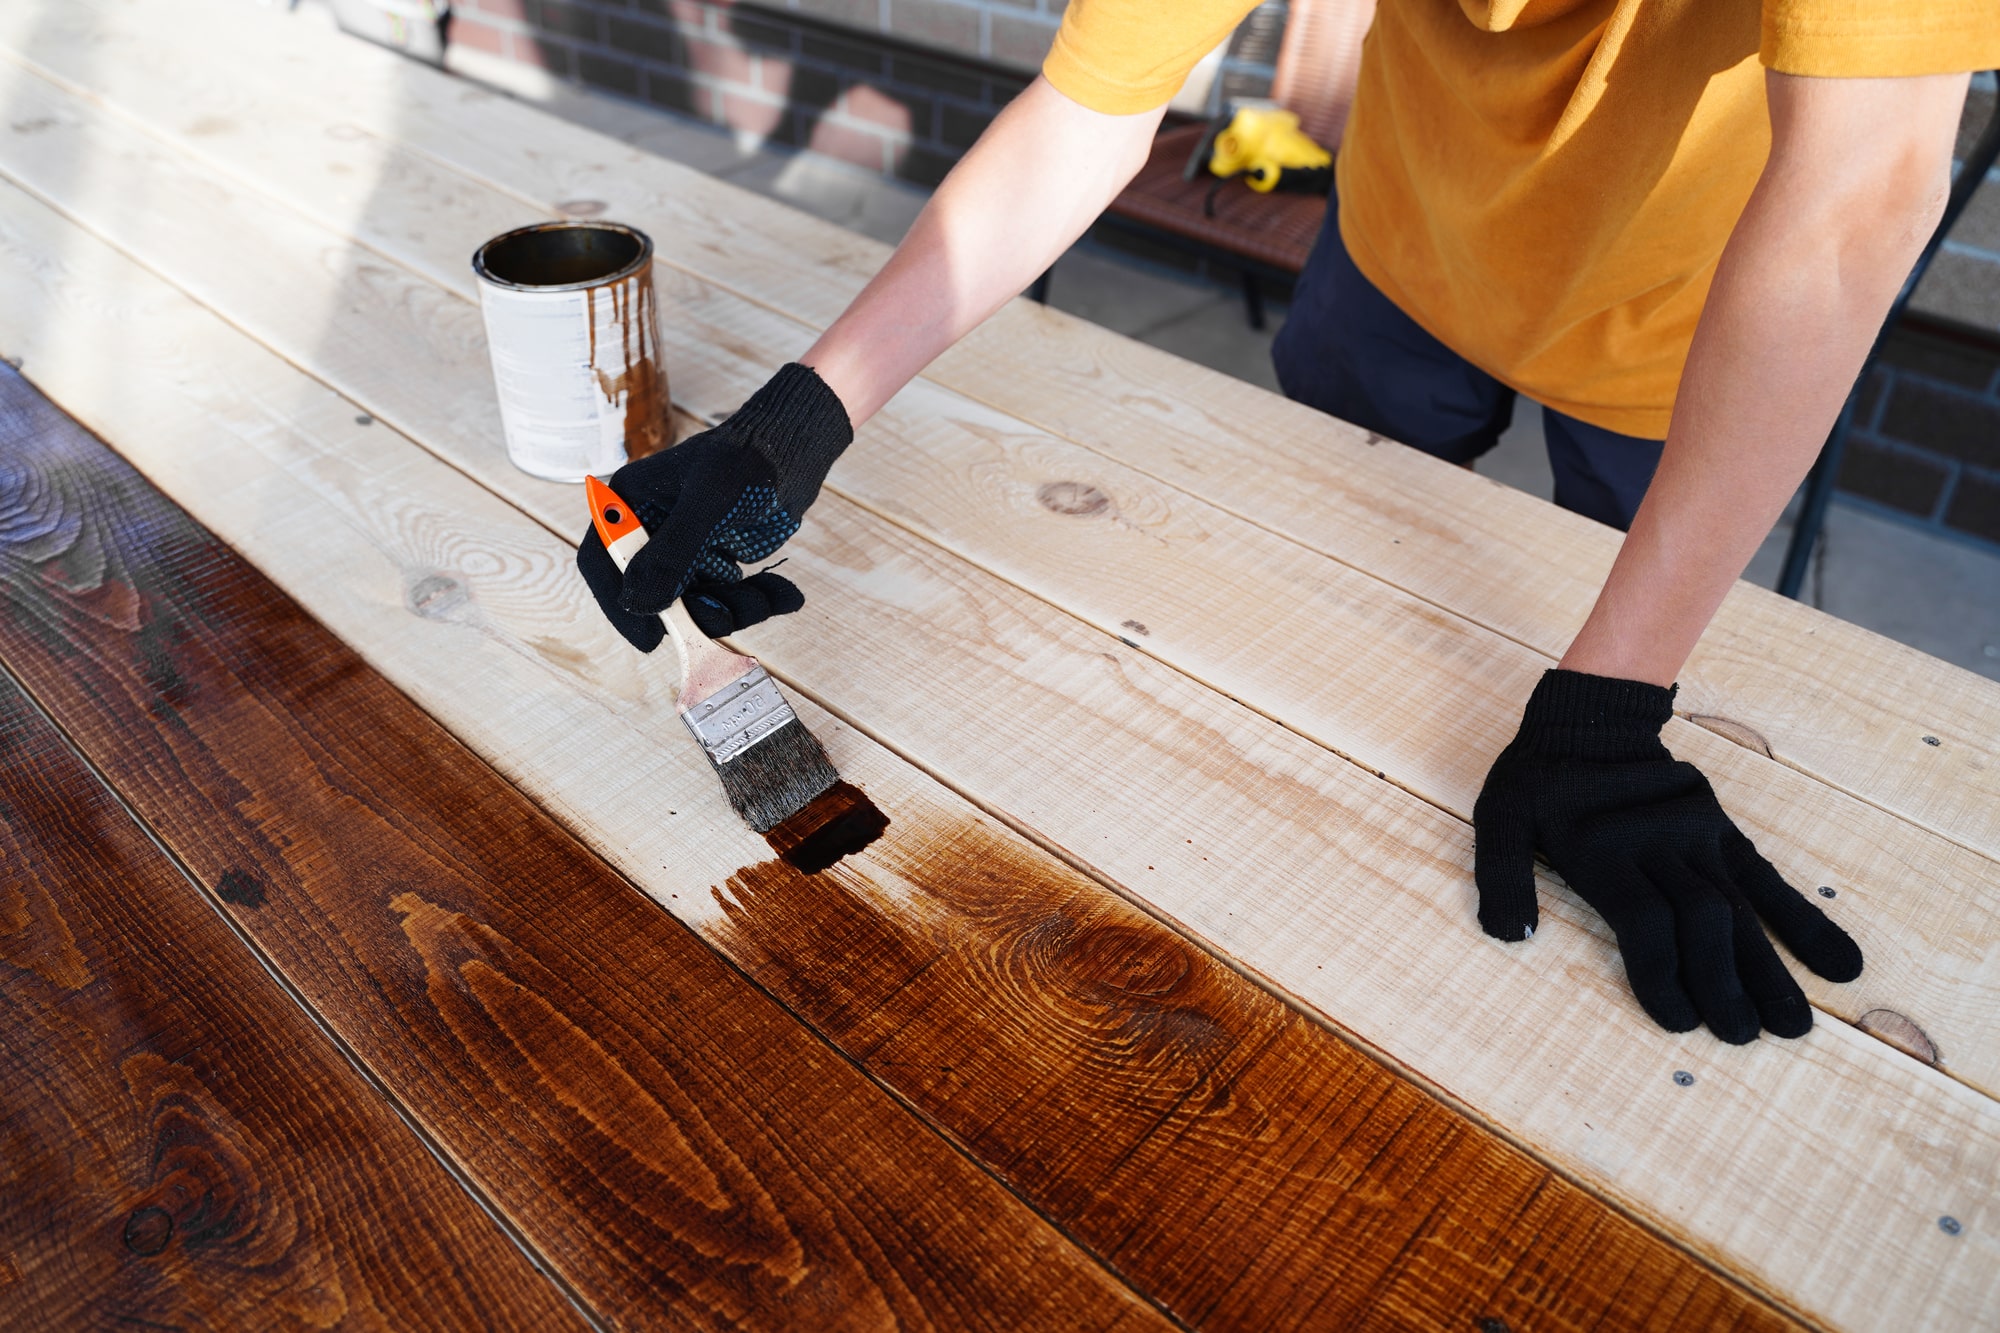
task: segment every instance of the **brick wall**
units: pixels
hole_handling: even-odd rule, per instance
[[[458,0],[448,35],[452,47],[537,67],[557,76],[785,145],[808,147],[877,172],[934,185],[1034,73],[1060,20],[1061,0],[790,0],[791,8],[702,0]],[[1239,33],[1215,85],[1242,97],[1267,90],[1284,7],[1272,3]]]
[[[1901,518],[1954,535],[2000,546],[2000,337],[1917,313],[1893,332],[1863,391],[1838,482],[1841,492]]]

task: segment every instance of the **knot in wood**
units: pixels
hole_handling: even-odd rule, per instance
[[[1185,946],[1151,931],[1122,926],[1100,926],[1086,929],[1066,942],[1062,962],[1083,986],[1107,999],[1151,1000],[1171,994],[1181,986],[1191,969]]]
[[[1888,1008],[1876,1008],[1862,1014],[1855,1022],[1860,1029],[1913,1057],[1933,1066],[1940,1064],[1941,1055],[1924,1030],[1907,1016]]]
[[[1037,491],[1038,503],[1052,512],[1068,516],[1094,516],[1109,510],[1111,499],[1096,487],[1073,481],[1044,483]]]
[[[436,620],[447,620],[470,600],[469,592],[458,578],[448,573],[434,572],[423,576],[411,584],[406,595],[407,606],[412,613],[424,618]]]
[[[608,206],[604,201],[593,199],[575,199],[559,202],[554,206],[557,212],[566,217],[581,219],[595,218],[604,214]]]
[[[141,1206],[129,1214],[123,1229],[122,1240],[127,1249],[138,1255],[149,1257],[157,1255],[165,1250],[171,1239],[174,1223],[170,1214],[156,1206]]]

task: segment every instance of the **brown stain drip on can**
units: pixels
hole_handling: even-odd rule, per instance
[[[889,820],[860,789],[843,780],[816,797],[801,810],[772,828],[764,837],[783,861],[805,874],[817,874],[829,868],[845,856],[861,851],[876,841],[888,827]]]
[[[589,367],[606,402],[617,406],[623,400],[625,454],[632,461],[666,449],[673,443],[666,379],[653,333],[656,326],[656,298],[649,265],[639,273],[603,288],[611,303],[612,320],[619,328],[622,358],[615,372],[608,372],[599,362],[596,309],[597,287],[586,290],[589,337]]]

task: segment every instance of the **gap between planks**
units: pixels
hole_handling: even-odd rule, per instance
[[[540,530],[540,528],[536,528],[536,530]],[[1832,1039],[1832,1037],[1828,1037],[1828,1039]],[[1836,1043],[1836,1047],[1838,1047],[1838,1043]],[[1546,955],[1543,956],[1546,957]]]

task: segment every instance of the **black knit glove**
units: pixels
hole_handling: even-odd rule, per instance
[[[1531,937],[1538,920],[1532,856],[1538,847],[1573,890],[1603,916],[1616,935],[1635,997],[1654,1020],[1670,1031],[1687,1031],[1704,1022],[1724,1042],[1747,1043],[1763,1028],[1778,1036],[1797,1037],[1811,1029],[1813,1011],[1758,923],[1760,916],[1801,962],[1828,980],[1847,982],[1860,974],[1863,959],[1856,942],[1786,882],[1727,816],[1700,770],[1673,759],[1658,735],[1671,714],[1674,689],[1556,669],[1546,672],[1527,705],[1519,733],[1494,763],[1474,808],[1479,919],[1487,934],[1509,941]]]
[[[608,479],[611,486],[652,534],[622,576],[592,526],[578,548],[577,565],[609,621],[635,646],[650,653],[664,637],[658,614],[679,597],[702,632],[716,638],[803,606],[803,596],[789,580],[768,570],[744,579],[738,564],[767,558],[795,532],[836,458],[852,440],[852,428],[841,401],[811,368],[795,363],[786,365],[730,418],[666,451],[625,464]]]

